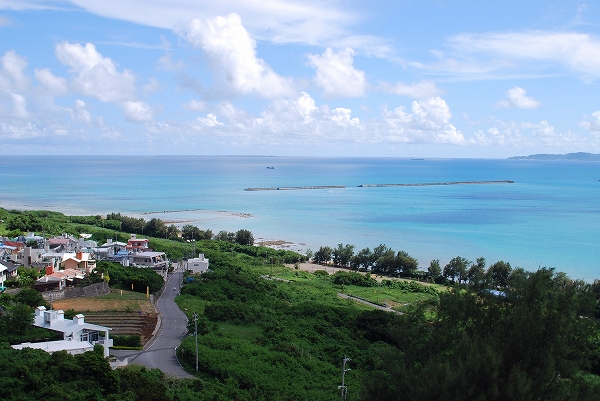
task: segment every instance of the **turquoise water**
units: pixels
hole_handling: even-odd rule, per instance
[[[432,259],[440,259],[442,265],[458,254],[471,260],[483,256],[491,263],[501,259],[531,271],[541,266],[555,267],[575,278],[592,279],[600,276],[600,163],[588,162],[458,159],[331,158],[170,156],[166,157],[127,157],[121,156],[43,157],[3,156],[0,162],[0,207],[53,209],[72,214],[138,213],[183,210],[188,212],[156,215],[162,218],[170,216],[181,221],[193,221],[202,228],[233,231],[242,228],[252,230],[256,237],[285,240],[296,243],[300,249],[349,243],[360,249],[385,244],[396,250],[404,250],[419,260],[421,267],[426,268]],[[359,184],[410,183],[489,180],[514,180],[513,184],[463,185],[411,187],[358,188]],[[243,191],[249,187],[277,187],[343,184],[346,188],[287,191]],[[240,218],[236,214],[251,214],[251,218]]]

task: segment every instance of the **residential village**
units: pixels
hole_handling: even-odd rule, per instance
[[[31,232],[13,239],[0,237],[0,292],[7,291],[6,281],[18,279],[19,268],[35,269],[38,277],[33,286],[48,302],[64,297],[65,293],[80,286],[85,277],[95,270],[97,261],[111,261],[127,266],[152,269],[165,278],[172,267],[172,263],[164,252],[157,252],[149,247],[149,240],[132,234],[126,243],[110,239],[102,245],[90,240],[91,234],[80,234],[79,238],[65,234],[56,237],[46,238]],[[109,335],[110,328],[85,322],[85,317],[79,313],[71,319],[65,318],[63,310],[47,310],[43,305],[35,309],[33,325],[62,333],[62,340],[39,343],[24,343],[12,346],[17,350],[25,347],[41,349],[50,353],[61,350],[74,354],[82,353],[93,349],[95,344],[103,345],[105,358],[109,356],[113,342]],[[184,270],[189,270],[193,273],[202,273],[208,270],[209,260],[201,253],[197,258],[186,260],[181,265]]]

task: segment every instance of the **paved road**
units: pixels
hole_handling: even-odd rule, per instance
[[[401,315],[404,313],[400,312],[388,307],[384,307],[356,297],[341,293],[336,293],[339,297],[351,300],[368,305],[375,308],[388,312],[395,313]]]
[[[158,368],[166,374],[170,376],[181,378],[194,378],[181,367],[176,358],[175,349],[180,343],[182,338],[186,332],[187,318],[174,301],[175,296],[179,293],[183,277],[183,272],[179,271],[174,273],[170,276],[165,284],[165,288],[161,296],[158,301],[158,307],[160,312],[159,319],[159,327],[157,333],[150,342],[149,341],[141,352],[123,351],[115,350],[111,352],[120,359],[129,358],[129,363],[132,363],[145,366],[149,369],[154,368]],[[176,290],[172,290],[175,286]]]

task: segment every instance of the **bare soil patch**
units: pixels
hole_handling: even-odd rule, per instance
[[[111,294],[104,296],[89,298],[75,298],[58,300],[53,302],[53,309],[72,310],[84,314],[86,323],[87,322],[112,328],[111,335],[123,334],[130,335],[140,335],[143,345],[150,340],[156,327],[158,317],[152,304],[145,294],[136,293],[131,291],[123,291],[111,289]]]
[[[131,291],[123,291],[124,296],[120,296],[120,290],[111,290],[111,294],[107,296],[88,298],[74,298],[57,300],[53,302],[53,309],[57,309],[67,310],[72,309],[80,313],[90,312],[109,311],[136,312],[139,311],[146,313],[155,313],[155,309],[147,297],[143,294],[132,293]]]

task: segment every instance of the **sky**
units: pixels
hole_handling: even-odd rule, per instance
[[[585,152],[600,153],[600,3],[560,0],[501,1],[391,0],[358,1],[354,0],[226,0],[212,1],[190,0],[0,0],[0,155],[263,155],[341,157],[346,156],[499,158],[527,154]]]

